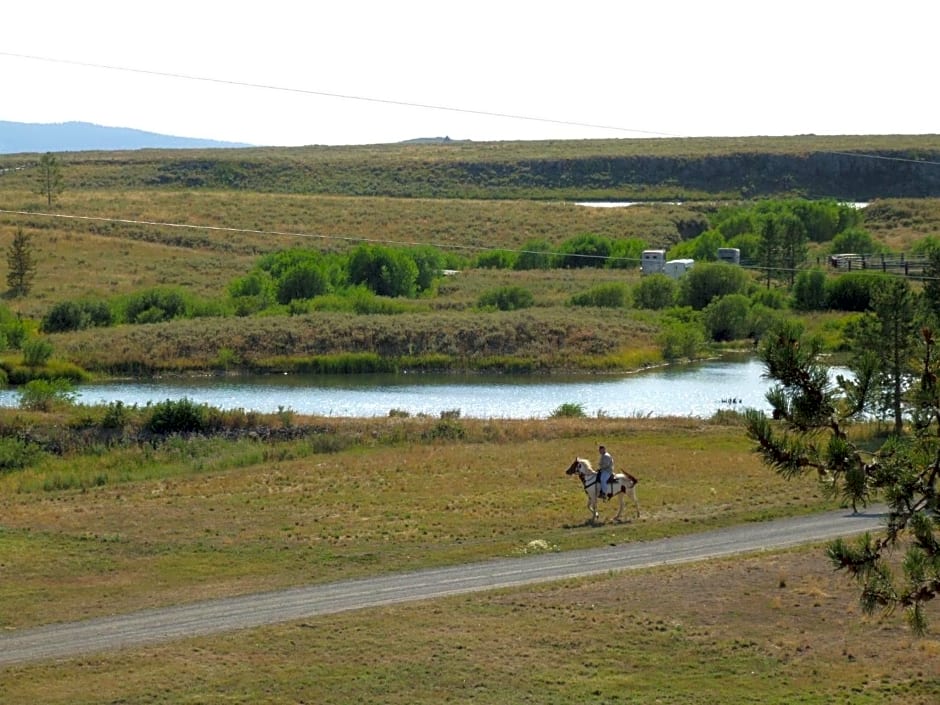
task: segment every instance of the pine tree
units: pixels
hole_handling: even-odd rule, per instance
[[[804,335],[798,324],[786,321],[766,336],[759,353],[776,385],[766,395],[774,411],[770,417],[755,409],[746,410],[747,431],[764,463],[789,480],[815,473],[825,494],[850,502],[853,507],[868,504],[873,497],[882,497],[888,507],[884,530],[878,537],[868,533],[854,540],[838,539],[830,543],[826,552],[834,568],[844,570],[861,584],[860,602],[864,612],[904,610],[914,633],[924,634],[927,629],[926,605],[940,595],[940,442],[940,389],[933,334],[927,327],[921,330],[922,369],[919,384],[908,392],[909,423],[902,434],[891,434],[880,447],[854,440],[846,428],[858,407],[854,385],[840,378],[838,386],[831,383],[827,368],[819,362],[820,343]],[[895,567],[894,555],[903,551],[904,555]]]
[[[7,282],[10,292],[15,297],[24,296],[29,293],[36,270],[36,265],[30,236],[20,228],[16,231],[13,241],[8,249],[7,256],[8,269]]]
[[[39,166],[39,177],[40,181],[39,192],[46,197],[48,206],[52,207],[58,196],[64,188],[64,185],[60,165],[55,155],[50,152],[46,152],[40,159]]]

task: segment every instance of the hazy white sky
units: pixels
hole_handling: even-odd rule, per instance
[[[937,76],[940,60],[935,39],[940,7],[928,0],[882,2],[827,0],[775,2],[716,0],[579,1],[335,0],[328,2],[269,0],[265,2],[48,0],[5,3],[2,13],[0,120],[47,123],[76,120],[163,133],[264,145],[367,144],[446,135],[456,139],[488,140],[821,134],[910,134],[939,133]]]

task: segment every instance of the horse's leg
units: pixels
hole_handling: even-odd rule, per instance
[[[624,507],[624,490],[622,489],[618,493],[619,507],[618,511],[614,518],[615,521],[621,521]]]
[[[635,506],[635,515],[638,519],[640,515],[640,507],[636,491],[636,485],[634,484],[630,489],[630,494],[632,499]]]
[[[590,493],[586,491],[587,499],[587,506],[591,514],[591,521],[596,520],[597,516],[596,503],[592,501],[592,497]]]
[[[599,518],[598,505],[600,493],[596,484],[594,490],[589,496],[589,504],[592,514],[592,522],[596,522]]]

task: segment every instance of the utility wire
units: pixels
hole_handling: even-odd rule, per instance
[[[315,90],[261,83],[257,83],[132,67],[82,61],[4,51],[0,51],[0,56],[50,63],[176,79],[324,97],[405,107],[542,123],[662,137],[689,138],[687,135],[637,128],[600,124],[527,115],[406,101]],[[882,155],[826,150],[820,150],[819,153],[858,158],[878,159],[938,166],[940,162]]]
[[[219,84],[341,99],[440,111],[569,126],[670,137],[682,137],[679,135],[656,131],[549,118],[527,115],[498,112],[380,98],[321,91],[269,84],[256,83],[162,71],[39,56],[0,51],[1,56],[83,67]]]

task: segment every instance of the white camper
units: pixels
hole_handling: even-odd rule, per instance
[[[662,273],[664,269],[666,251],[663,249],[652,249],[642,251],[641,266],[641,273],[645,275],[656,273]]]
[[[663,272],[668,276],[674,279],[678,279],[694,266],[694,259],[677,259],[665,262]]]
[[[717,253],[717,257],[718,261],[736,265],[740,264],[740,248],[733,248],[727,247],[725,248],[718,248]]]

